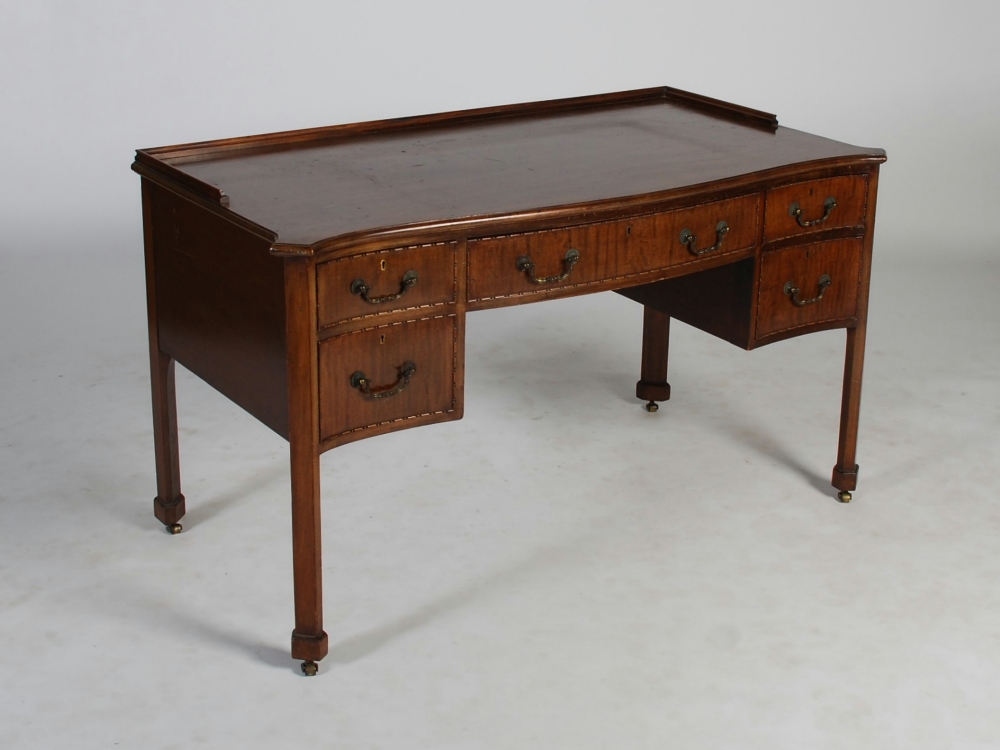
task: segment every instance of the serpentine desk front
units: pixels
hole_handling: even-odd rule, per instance
[[[640,377],[635,391],[651,412],[671,395],[666,373],[670,318],[676,318],[747,349],[822,329],[848,330],[838,458],[831,481],[845,503],[857,482],[856,448],[878,170],[886,155],[778,126],[775,116],[668,87],[141,150],[132,164],[142,183],[157,490],[154,515],[175,534],[186,505],[180,484],[173,364],[178,361],[290,442],[295,618],[291,650],[306,674],[314,674],[329,645],[322,621],[319,459],[323,452],[349,441],[462,417],[465,314],[472,311],[613,289],[645,306]]]

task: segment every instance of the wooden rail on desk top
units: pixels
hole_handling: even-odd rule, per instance
[[[292,147],[384,132],[466,124],[503,118],[543,116],[582,110],[657,102],[673,102],[744,123],[772,129],[778,126],[777,116],[772,114],[669,87],[664,86],[620,92],[472,109],[279,132],[145,149],[138,152],[159,161],[176,164],[216,157],[227,152],[274,147]]]
[[[582,110],[657,102],[672,102],[750,125],[772,129],[778,126],[776,115],[669,87],[656,87],[608,94],[567,98],[522,104],[497,106],[410,117],[397,118],[216,140],[137,150],[135,162],[152,170],[222,206],[228,206],[228,197],[219,187],[201,181],[172,165],[213,159],[239,151],[265,150],[291,148],[380,133],[469,124],[504,118],[541,116]]]

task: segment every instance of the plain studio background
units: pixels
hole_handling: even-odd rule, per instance
[[[1000,201],[1000,63],[995,40],[1000,5],[988,2],[646,2],[364,3],[132,2],[0,4],[0,645],[0,747],[199,747],[492,748],[996,748],[1000,742],[1000,515],[996,469],[1000,443],[996,207]],[[649,416],[631,392],[638,376],[641,308],[611,293],[469,316],[466,419],[337,448],[323,458],[326,609],[332,651],[316,679],[301,679],[287,654],[292,618],[286,444],[184,371],[178,384],[187,531],[173,539],[155,522],[138,179],[128,168],[134,148],[356,121],[654,86],[668,85],[778,113],[781,124],[889,152],[881,177],[856,499],[837,505],[827,479],[835,458],[844,332],[827,332],[746,353],[678,324],[671,344],[673,399]]]

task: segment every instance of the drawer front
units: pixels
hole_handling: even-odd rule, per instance
[[[441,244],[379,251],[326,262],[319,265],[317,272],[317,292],[320,327],[384,312],[431,306],[454,302],[456,297],[456,260],[454,243]]]
[[[857,313],[862,242],[861,238],[847,238],[775,250],[762,253],[758,295],[756,339],[794,328],[819,323],[853,319]]]
[[[320,426],[321,439],[327,439],[351,431],[419,416],[438,414],[454,410],[456,403],[456,341],[458,333],[458,321],[455,315],[438,317],[373,327],[333,337],[320,342],[319,349]]]
[[[759,207],[759,195],[750,195],[662,213],[591,225],[469,241],[469,299],[479,300],[543,292],[626,278],[753,247],[756,241]]]
[[[764,238],[770,241],[827,229],[863,227],[867,189],[867,175],[851,175],[840,177],[800,182],[768,190],[766,200]]]

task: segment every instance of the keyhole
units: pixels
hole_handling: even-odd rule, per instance
[[[387,267],[387,260],[383,259],[380,264],[380,270],[385,271]]]
[[[626,234],[629,235],[631,235],[632,229],[631,225],[630,227],[629,225],[626,230]]]
[[[385,342],[385,335],[380,335],[380,344],[384,344]]]

